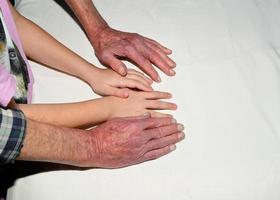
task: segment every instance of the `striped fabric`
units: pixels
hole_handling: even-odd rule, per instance
[[[8,109],[6,110],[2,108],[0,108],[0,164],[12,163],[19,154],[22,147],[23,142],[25,134],[26,124],[25,116],[24,115],[21,111]]]

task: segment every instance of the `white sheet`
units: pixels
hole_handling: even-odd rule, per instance
[[[110,25],[118,29],[137,32],[158,40],[174,50],[172,57],[177,63],[177,76],[171,79],[164,76],[162,84],[155,86],[156,88],[173,92],[180,109],[174,114],[178,120],[186,125],[188,136],[186,140],[178,145],[178,149],[170,155],[155,161],[132,167],[116,170],[64,171],[45,173],[19,179],[9,191],[9,200],[80,199],[86,200],[93,199],[130,199],[141,200],[145,199],[210,200],[280,200],[280,172],[280,14],[280,2],[276,0],[175,0],[171,1],[149,0],[134,1],[126,0],[96,0],[95,4]],[[22,14],[39,24],[66,45],[94,63],[98,64],[91,47],[83,33],[70,17],[57,5],[52,1],[38,0],[25,0],[19,2],[18,8]],[[35,79],[34,102],[67,102],[88,99],[94,96],[90,89],[82,82],[62,74],[43,68],[36,64],[32,63]]]

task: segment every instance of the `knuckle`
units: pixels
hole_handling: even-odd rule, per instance
[[[133,33],[132,32],[133,36],[137,37],[139,37],[141,36],[137,33]]]
[[[137,123],[133,123],[131,122],[129,123],[127,128],[132,132],[135,132],[139,130],[139,127]]]
[[[161,138],[164,134],[164,128],[163,127],[159,127],[158,129],[157,127],[157,132],[156,136],[157,138]]]
[[[131,44],[128,40],[124,39],[125,40],[121,40],[120,44],[122,45],[124,49],[129,49],[131,46]]]
[[[153,108],[155,108],[159,106],[159,102],[157,101],[151,101],[149,102],[149,106],[151,106]]]
[[[150,54],[153,56],[156,61],[157,61],[161,60],[159,54],[157,52],[150,48],[149,51],[150,49]]]
[[[119,90],[117,90],[114,92],[116,96],[122,96],[123,95],[123,91]]]
[[[165,105],[163,102],[158,101],[157,104],[157,108],[162,109],[166,106]]]
[[[108,60],[109,56],[109,53],[106,51],[104,51],[100,53],[100,58],[103,60]]]
[[[121,78],[119,81],[119,85],[124,86],[126,82],[124,78]]]
[[[135,38],[134,36],[132,40],[134,44],[140,45],[140,44],[145,46],[144,42],[143,41],[139,36],[135,36]]]
[[[131,33],[130,35],[133,40],[141,38],[139,37],[141,36],[137,33]]]

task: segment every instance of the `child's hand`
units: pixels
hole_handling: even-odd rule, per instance
[[[123,117],[138,116],[144,114],[148,112],[151,113],[152,117],[166,117],[171,115],[169,115],[154,111],[157,110],[174,110],[178,109],[176,104],[163,101],[160,101],[160,99],[169,99],[172,97],[170,93],[154,91],[149,92],[135,91],[124,89],[125,90],[129,93],[129,97],[125,99],[116,97],[110,96],[108,100],[108,107],[106,106],[108,110],[109,115],[108,118]]]
[[[88,81],[87,81],[92,88],[94,92],[100,95],[105,96],[115,96],[123,98],[127,98],[129,94],[127,90],[123,90],[122,88],[129,88],[136,89],[144,91],[151,91],[153,90],[151,86],[151,85],[153,81],[145,76],[145,75],[135,70],[131,69],[129,69],[127,74],[124,78],[112,70],[110,69],[99,69],[95,70],[94,69],[94,74],[90,76],[88,76]]]

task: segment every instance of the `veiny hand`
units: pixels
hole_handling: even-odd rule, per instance
[[[114,71],[110,69],[94,69],[93,71],[93,75],[89,75],[88,77],[90,77],[87,81],[92,88],[94,92],[100,95],[105,96],[112,95],[110,96],[115,96],[123,98],[127,98],[129,94],[126,90],[121,89],[123,88],[127,88],[136,89],[144,91],[152,91],[153,89],[151,85],[153,81],[145,76],[144,74],[132,69],[129,69],[127,74],[126,76],[122,76],[118,74]]]
[[[90,38],[91,41],[95,50],[95,53],[99,60],[104,64],[111,67],[115,71],[124,76],[127,73],[125,64],[121,60],[120,62],[120,57],[126,58],[137,64],[139,68],[152,78],[155,81],[160,82],[160,78],[157,72],[152,65],[154,65],[164,72],[166,74],[170,76],[176,75],[173,69],[176,65],[171,59],[167,56],[173,52],[152,39],[147,38],[135,33],[131,33],[123,32],[107,27],[105,27],[97,33],[94,37]]]
[[[147,115],[142,117],[126,118],[119,118],[111,120],[91,130],[93,154],[89,156],[89,160],[82,165],[85,166],[92,166],[104,168],[120,168],[144,162],[150,160],[156,159],[169,153],[175,149],[175,144],[184,139],[183,125],[177,123],[171,118],[151,118]],[[94,160],[92,164],[91,159]]]
[[[168,102],[162,101],[160,100],[163,99],[169,99],[173,96],[169,93],[165,92],[154,91],[150,92],[135,91],[129,90],[127,88],[128,94],[129,92],[129,97],[125,99],[111,96],[108,100],[108,104],[107,109],[109,110],[109,114],[108,118],[125,117],[129,117],[142,115],[145,113],[151,113],[152,117],[166,117],[171,115],[161,113],[156,111],[157,110],[173,110],[177,109],[177,108],[176,104]]]

